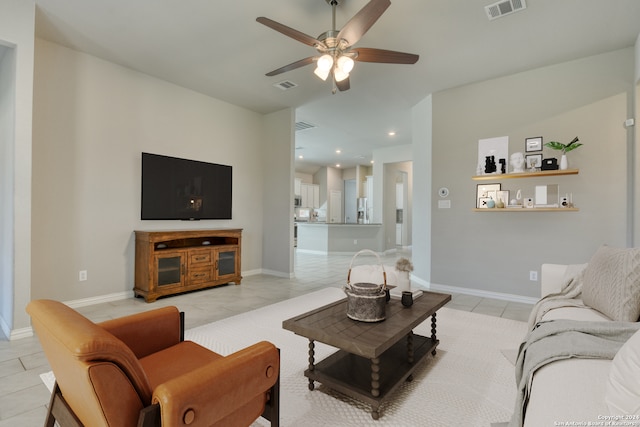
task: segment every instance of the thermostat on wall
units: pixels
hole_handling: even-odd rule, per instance
[[[445,187],[441,187],[438,192],[440,197],[442,197],[443,198],[448,196],[449,194],[449,192],[448,188]]]

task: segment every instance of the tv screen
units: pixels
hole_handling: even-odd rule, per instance
[[[141,220],[187,220],[210,219],[231,219],[232,203],[232,167],[230,166],[147,153],[142,152],[142,161]]]

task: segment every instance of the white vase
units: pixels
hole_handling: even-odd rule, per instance
[[[561,156],[560,165],[560,170],[566,170],[568,167],[568,163],[567,159],[566,154],[564,154]]]
[[[400,292],[401,291],[410,291],[411,289],[410,280],[408,271],[397,271],[397,286]]]

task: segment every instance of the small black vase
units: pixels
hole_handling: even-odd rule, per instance
[[[408,291],[403,291],[402,293],[401,302],[404,307],[407,308],[411,307],[413,303],[413,296],[412,292]]]

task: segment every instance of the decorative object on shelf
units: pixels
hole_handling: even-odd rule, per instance
[[[534,208],[534,202],[533,198],[525,198],[524,201],[524,207],[527,208]]]
[[[523,153],[519,152],[518,152],[511,154],[510,161],[513,169],[512,173],[522,173],[524,172],[524,168],[525,160]]]
[[[537,172],[542,165],[542,154],[532,154],[530,155],[526,155],[526,163],[528,171],[533,172]]]
[[[563,208],[573,208],[574,206],[572,200],[572,193],[568,194],[566,194],[560,198],[560,206]]]
[[[488,208],[487,204],[491,198],[495,202],[497,195],[497,191],[500,191],[502,185],[498,183],[498,184],[477,184],[476,208]]]
[[[555,141],[551,141],[545,144],[545,146],[556,150],[562,151],[562,154],[560,162],[560,170],[566,170],[568,167],[568,163],[566,153],[575,149],[583,145],[582,143],[579,143],[579,138],[576,136],[571,142],[567,144],[563,144],[559,142]]]
[[[505,170],[509,169],[507,164],[506,166],[506,160],[508,157],[508,146],[509,140],[507,136],[499,137],[478,140],[478,168],[479,174],[493,174],[498,171],[495,161],[501,159],[505,159]],[[489,168],[487,168],[487,161],[489,161]],[[493,172],[486,172],[487,169]]]
[[[404,257],[398,259],[396,263],[395,268],[397,272],[397,285],[400,291],[411,291],[410,274],[413,270],[413,266],[410,260]]]
[[[487,174],[491,174],[497,171],[497,168],[495,160],[495,156],[486,156],[485,159],[485,163],[484,172]]]
[[[522,194],[521,189],[518,189],[516,193],[516,204],[521,205],[522,205]]]
[[[489,197],[489,201],[488,199],[486,203],[488,209],[489,208],[495,208],[496,205],[494,199],[491,197]]]
[[[501,174],[505,174],[506,172],[506,159],[502,158],[498,160],[501,166],[500,168],[500,172]]]
[[[525,151],[528,152],[541,151],[542,149],[543,137],[539,136],[541,137],[536,137],[526,138],[525,141]]]
[[[497,198],[496,207],[501,208],[502,208],[506,207],[509,203],[510,202],[509,198],[509,194],[510,194],[509,190],[503,190],[497,192]]]
[[[407,308],[411,307],[413,304],[413,293],[409,291],[403,291],[402,293],[401,302],[404,307]]]
[[[559,168],[556,158],[546,158],[542,160],[542,163],[541,170],[545,171],[546,170],[558,170]]]

